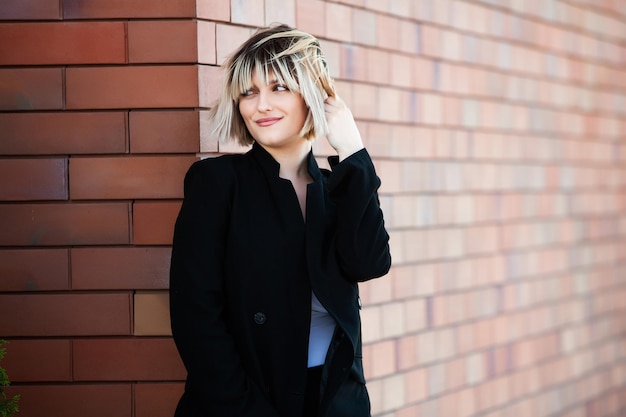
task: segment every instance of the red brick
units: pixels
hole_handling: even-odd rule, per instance
[[[365,48],[357,46],[350,45],[348,46],[342,46],[341,51],[342,55],[340,67],[341,78],[357,81],[366,81],[367,75],[367,53]],[[372,103],[362,103],[373,108]],[[360,87],[355,89],[355,94],[358,90]],[[357,100],[353,98],[356,103]]]
[[[141,383],[134,385],[134,389],[135,417],[171,417],[174,413],[177,404],[184,390],[184,383]]]
[[[399,18],[383,15],[378,15],[377,36],[378,46],[385,49],[397,50],[400,49],[401,41],[401,27]]]
[[[326,11],[326,2],[319,0],[296,0],[296,26],[300,29],[312,34],[315,36],[325,36],[326,32],[326,19],[325,15]]]
[[[57,113],[0,113],[0,126],[2,126],[3,136],[0,142],[0,154],[9,155],[75,154],[96,153],[101,154],[126,152],[126,112],[59,112]]]
[[[125,26],[123,22],[57,22],[51,23],[14,23],[0,24],[0,39],[4,39],[0,46],[0,65],[49,65],[122,63],[126,62],[126,51]]]
[[[0,317],[4,317],[0,324],[0,334],[7,336],[82,336],[105,335],[128,335],[131,330],[131,301],[129,293],[119,294],[18,294],[0,295]]]
[[[12,382],[55,381],[71,381],[71,365],[70,361],[71,357],[71,342],[68,340],[13,340],[8,343],[7,348],[7,355],[2,363],[9,375]]]
[[[177,21],[129,21],[128,26],[128,45],[129,63],[170,63],[197,62],[198,49],[196,31],[196,22],[192,20],[181,20]]]
[[[179,157],[175,156],[142,156],[134,157],[72,158],[70,162],[70,195],[72,199],[130,199],[153,198],[181,198],[184,175],[189,167],[198,158],[186,156]]]
[[[254,31],[251,28],[226,24],[216,24],[216,51],[217,63],[221,65],[227,58],[233,52],[244,42],[251,36]]]
[[[263,26],[265,21],[265,12],[264,7],[265,1],[261,2],[253,0],[239,0],[235,2],[231,1],[231,22],[254,27]]]
[[[129,124],[131,133],[130,144],[131,153],[194,153],[199,152],[200,135],[199,130],[199,111],[132,111],[130,113]]]
[[[6,201],[11,200],[15,201],[26,200],[67,200],[67,160],[59,158],[49,159],[8,159],[0,160],[0,200]]]
[[[390,78],[391,71],[390,64],[390,54],[382,50],[376,49],[368,49],[366,50],[368,66],[367,67],[367,80],[374,83],[380,83],[380,80],[386,80]]]
[[[423,55],[432,56],[440,56],[442,53],[442,44],[441,40],[442,36],[442,31],[440,28],[429,25],[420,25],[420,50]]]
[[[216,24],[217,23],[203,20],[198,20],[196,29],[197,35],[197,62],[203,64],[210,64],[215,65],[217,61],[216,60]]]
[[[360,44],[364,44],[370,46],[375,46],[377,42],[376,38],[377,36],[376,30],[372,29],[376,27],[377,21],[377,14],[371,10],[365,9],[353,9],[352,18],[353,19],[352,26],[353,33],[351,38]]]
[[[340,41],[348,42],[352,41],[352,8],[345,5],[335,3],[327,2],[325,6],[325,19],[326,37]]]
[[[264,10],[265,24],[271,24],[277,22],[283,23],[293,27],[296,26],[296,0],[265,0]]]
[[[78,381],[146,381],[167,380],[171,381],[182,380],[187,376],[172,338],[129,338],[127,339],[79,339],[74,341],[73,349],[74,379]]]
[[[61,109],[63,106],[63,90],[62,69],[58,68],[31,68],[9,69],[0,69],[0,110],[18,110]]]
[[[156,18],[161,17],[172,18],[195,17],[195,0],[179,0],[175,1],[167,0],[63,0],[63,18],[68,19],[122,18]]]
[[[170,245],[172,241],[174,226],[181,204],[178,202],[139,202],[133,204],[133,243],[137,245]]]
[[[198,80],[199,102],[200,107],[212,107],[219,97],[223,73],[220,68],[221,67],[206,65],[200,65],[198,71]]]
[[[75,248],[71,249],[72,288],[79,290],[102,289],[106,290],[119,289],[123,290],[140,289],[168,289],[171,249],[159,247],[125,247],[123,248]]]
[[[193,65],[179,66],[130,66],[108,67],[89,67],[67,68],[66,73],[66,101],[68,109],[142,108],[161,108],[198,107],[198,93],[197,66]]]
[[[23,385],[11,387],[8,391],[9,395],[21,394],[19,417],[27,417],[45,416],[50,417],[112,417],[132,417],[132,388],[130,384],[91,384],[87,385],[70,384],[66,385]]]
[[[129,207],[127,203],[99,203],[71,204],[51,203],[49,204],[22,204],[0,205],[0,228],[3,232],[0,236],[0,245],[23,246],[56,245],[129,244]]]
[[[69,265],[67,249],[5,249],[0,251],[0,291],[44,291],[65,290],[69,289]]]
[[[57,0],[2,0],[0,11],[0,20],[51,20],[60,19],[60,2]]]

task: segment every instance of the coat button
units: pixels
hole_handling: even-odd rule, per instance
[[[256,312],[258,313],[255,313],[253,318],[255,323],[260,325],[265,323],[266,321],[266,316],[265,314],[261,312]]]

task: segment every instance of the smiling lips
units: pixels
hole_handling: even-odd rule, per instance
[[[255,121],[255,123],[262,127],[265,127],[270,126],[276,123],[282,119],[279,117],[268,117],[266,118],[262,118]]]

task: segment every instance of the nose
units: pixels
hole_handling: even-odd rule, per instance
[[[261,112],[266,112],[271,110],[272,108],[270,102],[269,96],[268,92],[260,91],[258,95],[257,109]]]

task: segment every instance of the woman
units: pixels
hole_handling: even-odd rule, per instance
[[[385,275],[391,264],[388,241],[376,190],[381,185],[348,107],[336,96],[318,40],[306,33],[281,25],[257,31],[225,64],[223,93],[209,115],[216,135],[220,140],[234,139],[253,148],[244,155],[228,155],[199,161],[191,167],[185,179],[185,198],[175,226],[170,279],[171,324],[175,341],[188,373],[185,391],[176,410],[176,417],[205,416],[229,417],[370,416],[370,407],[362,369],[358,282]],[[329,158],[333,172],[319,169],[312,154],[312,139],[324,135],[339,155]]]

